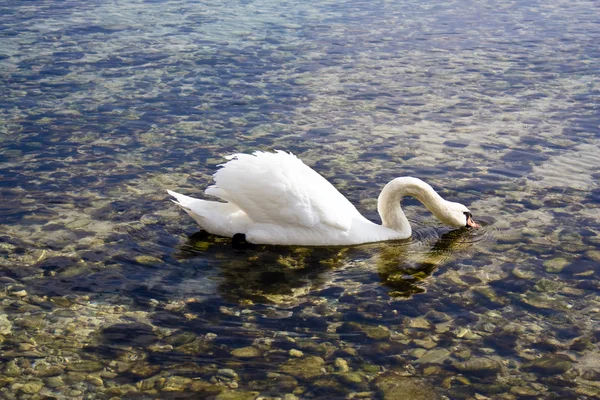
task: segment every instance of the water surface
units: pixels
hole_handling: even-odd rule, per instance
[[[162,1],[64,2],[51,0],[34,2],[7,1],[0,5],[0,324],[0,398],[215,398],[219,399],[474,398],[600,398],[600,212],[600,76],[600,10],[594,1],[418,1],[386,2]],[[256,247],[237,249],[227,240],[200,233],[192,220],[167,200],[166,188],[199,197],[225,154],[258,150],[291,150],[337,186],[367,218],[377,221],[376,198],[382,186],[395,176],[410,175],[425,179],[446,198],[466,204],[485,226],[477,231],[444,229],[417,201],[406,199],[405,207],[415,233],[412,240],[344,248]]]

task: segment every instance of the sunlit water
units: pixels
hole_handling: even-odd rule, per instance
[[[0,4],[0,342],[0,398],[207,398],[228,399],[283,398],[453,398],[600,398],[600,184],[600,10],[594,1],[464,1],[339,2],[45,1],[11,1]],[[232,247],[231,241],[202,234],[192,220],[167,200],[166,188],[199,197],[226,154],[256,150],[290,149],[338,187],[369,219],[378,220],[375,200],[382,186],[393,177],[408,175],[422,177],[448,199],[467,204],[484,227],[476,231],[444,229],[416,200],[404,201],[414,232],[412,240],[344,248]]]

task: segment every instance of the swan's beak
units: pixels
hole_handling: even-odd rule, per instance
[[[466,226],[469,227],[474,228],[478,228],[481,226],[475,222],[472,217],[473,216],[469,214],[467,215],[467,219]]]

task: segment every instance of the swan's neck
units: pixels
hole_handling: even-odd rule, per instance
[[[418,199],[430,211],[439,219],[445,221],[447,213],[446,201],[428,184],[417,178],[409,177],[401,177],[393,180],[384,187],[378,199],[378,211],[381,217],[384,226],[404,234],[408,237],[411,235],[412,231],[410,224],[401,207],[401,201],[404,196],[412,196]]]

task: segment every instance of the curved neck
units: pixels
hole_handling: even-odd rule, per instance
[[[382,220],[383,226],[387,227],[396,231],[404,233],[407,237],[411,235],[412,231],[410,224],[401,207],[401,201],[404,196],[412,196],[416,198],[430,211],[439,219],[443,221],[446,213],[445,200],[428,184],[418,178],[408,177],[400,177],[389,182],[383,189],[378,199],[378,211]]]

